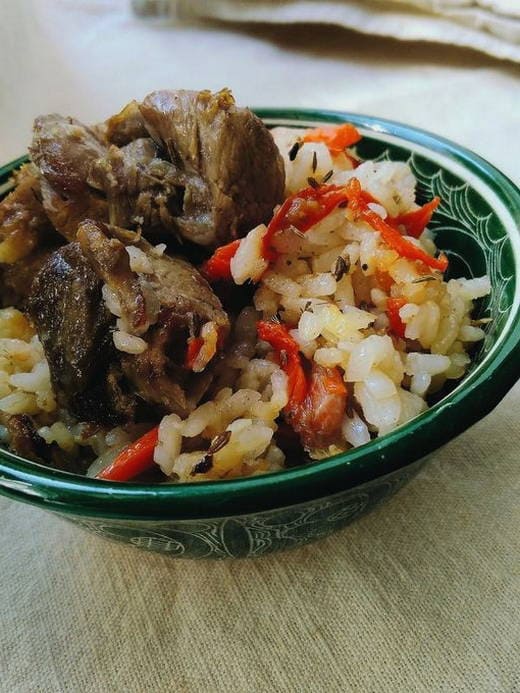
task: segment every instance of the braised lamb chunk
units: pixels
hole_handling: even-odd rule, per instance
[[[5,423],[9,437],[10,443],[10,448],[17,454],[23,457],[39,463],[44,463],[47,458],[48,447],[45,441],[37,432],[33,421],[29,415],[25,414],[7,416]]]
[[[108,230],[106,226],[87,220],[79,226],[77,237],[84,256],[99,279],[109,287],[116,295],[120,305],[123,316],[132,334],[141,335],[149,328],[151,321],[157,316],[147,314],[147,305],[142,286],[137,275],[131,270],[129,256],[123,243],[116,238],[110,238],[105,234]]]
[[[269,219],[275,205],[282,200],[284,184],[283,161],[269,132],[260,119],[247,109],[237,108],[230,92],[226,90],[217,93],[181,91],[154,91],[142,103],[132,102],[102,125],[89,128],[74,119],[52,114],[35,119],[31,156],[39,172],[43,208],[57,231],[70,241],[74,241],[79,223],[88,218],[129,229],[141,229],[145,237],[155,238],[165,236],[180,238],[210,249],[244,234],[256,225]]]
[[[182,212],[175,216],[176,230],[181,236],[197,244],[210,248],[241,236],[255,226],[269,219],[275,205],[282,201],[284,186],[284,169],[281,157],[269,132],[261,120],[247,109],[237,107],[230,92],[226,89],[218,93],[179,90],[154,92],[146,97],[140,107],[145,125],[152,138],[160,145],[176,170],[176,185],[182,190]]]
[[[213,376],[211,367],[199,374],[194,374],[185,368],[184,361],[189,330],[185,316],[181,318],[171,311],[165,310],[159,314],[159,319],[146,336],[147,348],[142,354],[123,354],[121,362],[124,373],[133,388],[145,401],[156,406],[163,413],[174,413],[185,418],[196,406],[209,387]]]
[[[33,280],[51,255],[58,246],[58,243],[54,247],[49,246],[38,249],[38,248],[29,255],[11,264],[3,265],[0,269],[0,289],[1,299],[0,304],[5,307],[13,306],[22,310],[26,310],[26,304],[31,292],[31,288]]]
[[[78,243],[71,243],[55,251],[44,264],[34,281],[29,302],[29,310],[49,363],[52,383],[60,404],[66,407],[81,420],[116,422],[127,419],[133,412],[131,397],[124,397],[113,378],[109,378],[109,373],[117,359],[111,337],[110,328],[113,323],[113,316],[106,310],[102,297],[102,283],[82,253]]]
[[[25,164],[15,175],[15,189],[0,202],[0,263],[11,264],[28,256],[39,247],[55,240],[57,235],[43,207],[39,176],[36,167],[31,164]]]
[[[42,195],[38,171],[33,164],[26,164],[14,175],[15,189],[0,202],[0,288],[2,297],[1,305],[23,307],[31,285],[32,280],[39,269],[52,250],[62,243],[63,239],[54,229],[42,205]]]
[[[134,100],[129,103],[118,113],[108,119],[104,125],[104,133],[106,138],[109,143],[121,146],[128,144],[134,140],[148,136],[148,134],[140,111],[138,102]]]
[[[195,374],[185,367],[187,341],[192,337],[200,335],[202,326],[212,326],[218,338],[217,352],[221,350],[229,330],[229,320],[218,299],[202,276],[188,263],[181,259],[164,256],[158,257],[150,254],[155,289],[161,308],[157,321],[150,329],[145,337],[149,347],[141,354],[123,356],[122,363],[124,372],[140,393],[147,401],[159,404],[167,410],[184,417],[194,408],[212,382],[214,362],[210,363],[201,373]]]
[[[195,373],[186,366],[186,352],[189,339],[198,335],[203,324],[211,326],[218,337],[218,349],[221,349],[229,329],[228,318],[215,294],[195,268],[182,259],[155,255],[151,246],[142,240],[137,248],[146,255],[147,266],[146,280],[130,270],[127,251],[119,240],[110,237],[110,229],[105,225],[86,220],[79,228],[78,237],[83,253],[97,274],[117,298],[122,319],[128,332],[144,339],[147,346],[143,353],[133,354],[120,352],[123,373],[139,397],[152,405],[158,405],[161,410],[186,415],[193,409],[208,387],[212,378],[212,363],[202,373]]]
[[[142,228],[147,237],[176,233],[176,225],[175,214],[179,214],[182,207],[182,190],[176,186],[177,178],[175,167],[169,162],[159,157],[158,147],[150,137],[137,139],[122,147],[110,146],[105,156],[94,162],[90,170],[89,183],[106,195],[108,206],[108,221],[112,225],[128,229]]]
[[[60,448],[57,443],[48,443],[39,435],[35,422],[32,417],[26,414],[17,414],[6,417],[5,424],[9,438],[9,445],[12,451],[20,456],[38,463],[48,465],[59,470],[81,474],[85,473],[89,465],[89,457],[87,449],[86,455],[82,455],[80,450],[75,454],[69,454]]]
[[[107,216],[107,201],[87,183],[88,175],[93,162],[105,155],[107,147],[97,137],[94,131],[72,118],[68,118],[55,114],[37,117],[34,124],[33,140],[29,149],[32,160],[41,174],[41,187],[44,209],[57,231],[70,241],[74,240],[79,222],[86,218],[105,220]]]

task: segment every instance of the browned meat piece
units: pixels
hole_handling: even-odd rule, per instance
[[[164,255],[159,256],[148,253],[152,266],[156,294],[162,307],[185,319],[187,325],[200,324],[211,321],[227,334],[229,327],[229,320],[219,300],[208,283],[194,267],[183,259]],[[141,247],[146,248],[147,244],[143,243]]]
[[[74,240],[79,223],[85,219],[95,219],[128,229],[142,229],[145,236],[156,237],[162,233],[171,234],[210,248],[241,235],[271,216],[274,206],[282,199],[284,184],[283,162],[270,134],[261,121],[248,110],[237,108],[229,91],[224,90],[213,96],[210,92],[166,91],[151,93],[141,105],[132,102],[101,126],[87,128],[77,120],[53,114],[36,118],[31,155],[41,174],[41,193],[45,210],[55,228],[70,241]]]
[[[176,231],[175,214],[179,214],[182,208],[182,196],[179,189],[176,185],[177,177],[175,168],[171,163],[158,157],[158,148],[151,138],[140,138],[120,148],[111,145],[104,157],[93,163],[88,182],[106,195],[108,204],[108,219],[110,224],[128,229],[138,227],[143,228],[147,236],[154,235],[162,230]]]
[[[23,457],[39,463],[44,463],[47,456],[47,443],[37,432],[31,417],[25,414],[14,415],[9,416],[5,422],[6,427],[8,431],[10,442],[9,442],[11,450],[17,454]]]
[[[196,375],[185,369],[184,361],[189,330],[185,320],[165,309],[159,316],[157,323],[150,330],[146,338],[148,348],[141,354],[122,354],[123,371],[133,387],[145,401],[159,406],[162,411],[185,417],[193,410],[210,385],[212,378],[211,369]]]
[[[134,405],[131,397],[125,396],[119,385],[118,361],[111,337],[110,328],[114,320],[112,315],[106,310],[101,293],[102,283],[82,253],[78,243],[71,243],[57,250],[50,256],[36,277],[32,287],[29,305],[29,310],[47,357],[54,389],[61,405],[66,407],[79,418],[89,421],[116,422],[133,417]]]
[[[305,449],[309,450],[324,448],[341,440],[341,427],[348,400],[348,391],[337,368],[326,368],[313,361],[308,383],[308,392],[303,402],[291,409],[286,416],[289,423],[298,434]]]
[[[139,104],[134,100],[128,104],[117,114],[108,119],[105,124],[105,138],[112,144],[119,146],[125,145],[139,138],[147,137],[148,134],[139,110]]]
[[[108,238],[105,233],[106,227],[86,219],[79,227],[77,237],[84,255],[98,277],[114,291],[119,301],[123,315],[132,333],[136,335],[141,335],[149,328],[151,320],[157,315],[147,315],[147,309],[146,300],[138,277],[130,268],[129,256],[123,243],[115,238]]]
[[[82,455],[68,455],[55,443],[48,444],[38,433],[33,419],[25,414],[8,416],[5,423],[9,436],[9,445],[11,450],[22,457],[41,464],[50,465],[54,468],[75,473],[85,473],[90,461]]]
[[[23,166],[15,176],[15,189],[0,202],[0,263],[11,264],[29,256],[35,249],[57,236],[44,210],[41,200],[41,192],[37,169],[31,163]]]
[[[159,404],[167,410],[184,417],[194,408],[209,386],[212,379],[212,369],[207,369],[195,376],[185,365],[187,339],[198,335],[202,325],[214,323],[218,336],[220,350],[229,331],[229,320],[218,299],[201,275],[188,263],[181,259],[164,256],[156,257],[149,255],[154,273],[153,283],[161,308],[157,321],[144,336],[149,346],[142,354],[124,356],[122,360],[123,370],[142,396],[149,402]]]
[[[79,222],[87,217],[102,220],[107,218],[106,200],[86,182],[92,162],[106,154],[106,147],[96,136],[94,132],[73,118],[66,118],[56,114],[38,117],[35,121],[33,139],[29,149],[33,161],[42,175],[41,186],[44,209],[57,231],[70,240],[74,240]]]
[[[202,246],[213,247],[242,235],[255,226],[269,219],[275,205],[282,200],[284,187],[284,171],[283,162],[269,132],[261,120],[247,109],[237,108],[231,94],[227,89],[213,95],[208,91],[197,92],[180,90],[152,92],[139,107],[146,127],[152,137],[165,151],[176,170],[176,184],[182,192],[182,212],[175,216],[176,231],[183,237]]]
[[[2,305],[11,306],[22,306],[27,295],[33,278],[52,250],[62,243],[62,238],[55,231],[44,210],[41,200],[41,191],[38,171],[32,163],[23,166],[15,176],[15,188],[0,204],[0,284]]]
[[[210,325],[218,336],[218,350],[222,347],[229,329],[228,318],[215,294],[196,269],[181,259],[154,255],[147,243],[141,242],[138,247],[145,253],[149,264],[148,273],[140,277],[131,271],[123,258],[127,253],[120,241],[108,238],[109,229],[104,225],[86,221],[79,227],[78,238],[85,255],[96,271],[117,296],[128,331],[141,336],[147,343],[147,349],[141,354],[120,353],[123,372],[141,398],[151,404],[160,405],[160,409],[185,415],[194,407],[209,385],[212,376],[210,368],[197,375],[185,365],[188,338],[198,336],[201,325]],[[142,330],[143,300],[145,305],[146,330]],[[118,258],[114,268],[114,257]]]
[[[30,293],[33,280],[55,248],[49,247],[34,250],[29,256],[23,258],[12,264],[3,266],[0,270],[0,285],[1,305],[6,307],[13,306],[24,310],[26,301]]]

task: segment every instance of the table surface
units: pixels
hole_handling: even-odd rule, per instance
[[[35,508],[0,499],[0,691],[406,691],[520,691],[520,636],[519,509],[520,387],[516,386],[492,414],[443,449],[416,479],[384,506],[329,539],[295,551],[252,560],[215,563],[174,560],[106,542]],[[467,50],[377,39],[328,28],[282,28],[143,22],[129,16],[126,1],[19,0],[0,7],[0,161],[5,162],[26,150],[33,116],[54,110],[92,122],[114,112],[128,100],[161,87],[216,88],[229,84],[241,104],[336,108],[396,119],[437,132],[477,151],[518,182],[520,177],[519,68]]]

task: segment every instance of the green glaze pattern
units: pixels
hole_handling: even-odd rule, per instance
[[[100,536],[176,557],[203,558],[247,557],[289,548],[326,536],[366,512],[398,490],[423,465],[428,456],[490,411],[519,377],[520,341],[520,293],[518,284],[520,273],[520,192],[508,179],[482,159],[443,139],[403,125],[364,116],[323,111],[266,109],[257,111],[269,126],[279,124],[306,127],[322,123],[353,122],[365,135],[356,148],[363,159],[408,161],[417,179],[419,202],[438,195],[442,201],[432,221],[437,243],[450,257],[450,277],[491,275],[492,295],[477,307],[479,314],[493,317],[467,377],[431,409],[390,434],[359,448],[326,460],[272,474],[230,481],[154,486],[100,482],[44,468],[0,450],[0,494],[49,510]],[[23,157],[0,169],[0,196],[8,191],[10,173],[24,161]]]
[[[416,474],[426,460],[421,460],[405,469],[350,490],[315,501],[257,514],[249,514],[225,518],[162,522],[151,521],[146,523],[124,520],[103,520],[68,517],[74,523],[105,538],[129,544],[141,549],[163,553],[177,557],[222,559],[226,558],[255,557],[275,551],[294,548],[331,534],[369,511],[383,499],[389,499]]]

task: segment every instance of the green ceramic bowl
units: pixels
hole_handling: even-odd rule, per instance
[[[295,546],[325,536],[361,515],[395,492],[414,475],[432,453],[491,411],[520,376],[520,192],[505,176],[476,155],[432,134],[380,119],[351,114],[325,111],[260,109],[258,113],[270,125],[312,126],[325,123],[353,122],[365,136],[358,146],[360,157],[408,161],[418,180],[421,199],[440,195],[442,202],[432,224],[437,233],[437,244],[448,253],[452,276],[490,274],[493,289],[491,297],[479,307],[481,312],[493,318],[470,372],[461,383],[428,411],[388,435],[350,452],[311,464],[249,479],[174,485],[117,484],[93,480],[45,468],[2,450],[0,454],[0,492],[6,496],[49,510],[97,534],[171,556],[197,558],[250,557]],[[10,172],[25,159],[20,159],[0,170],[0,192],[6,190]]]

